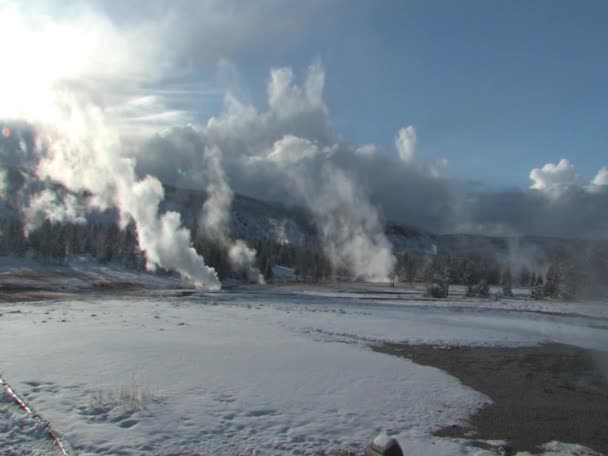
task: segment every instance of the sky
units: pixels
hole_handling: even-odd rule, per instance
[[[291,202],[305,206],[320,219],[338,207],[367,234],[378,231],[381,219],[395,220],[441,232],[463,231],[490,234],[537,234],[606,238],[608,229],[608,135],[603,121],[608,117],[606,2],[598,1],[423,1],[312,0],[305,2],[269,0],[136,1],[132,0],[46,1],[18,2],[1,0],[0,35],[6,61],[11,62],[0,75],[0,119],[24,120],[47,131],[49,124],[63,132],[62,142],[92,150],[84,157],[36,151],[38,175],[59,181],[72,190],[100,191],[96,204],[117,204],[135,215],[140,210],[127,194],[117,197],[114,188],[133,185],[148,174],[166,183],[220,189],[266,199],[287,195]],[[130,161],[119,182],[92,179],[106,172],[119,173],[107,163],[128,155]],[[4,166],[30,156],[5,147],[0,153]],[[79,167],[88,160],[100,168],[86,182]],[[155,183],[147,182],[151,200],[163,199]],[[38,208],[55,200],[47,195],[35,200]],[[219,198],[222,211],[229,208],[231,196]],[[386,244],[372,233],[370,247]],[[58,212],[77,215],[71,207]],[[335,195],[328,202],[320,192]]]
[[[355,144],[374,143],[391,150],[396,130],[411,124],[417,129],[417,154],[429,160],[448,159],[452,177],[482,181],[486,185],[528,187],[530,170],[567,157],[589,179],[608,162],[608,134],[603,122],[608,116],[608,55],[605,51],[608,35],[605,23],[608,7],[604,1],[573,2],[569,1],[502,2],[496,1],[356,1],[260,3],[257,7],[248,2],[228,2],[226,7],[209,6],[236,17],[217,27],[215,49],[206,54],[199,49],[207,46],[206,33],[191,32],[194,40],[184,56],[183,80],[220,90],[217,97],[191,107],[202,120],[219,109],[222,88],[233,88],[259,105],[264,103],[268,69],[284,65],[301,71],[317,58],[323,63],[326,73],[325,97],[334,130]],[[141,21],[142,5],[136,2],[103,2],[99,4],[117,21]],[[158,11],[188,10],[190,2],[146,5],[143,15],[158,16]],[[231,30],[228,22],[240,29],[249,20],[252,30]],[[191,20],[193,29],[202,21]]]
[[[164,89],[196,88],[199,94],[172,98],[168,109],[187,109],[191,118],[203,121],[220,110],[226,89],[258,105],[264,105],[269,68],[288,66],[301,73],[314,60],[321,60],[326,72],[325,97],[334,131],[355,144],[375,143],[394,153],[393,142],[396,130],[411,124],[417,129],[417,153],[430,161],[448,159],[450,176],[494,186],[530,186],[529,170],[567,157],[583,175],[591,177],[608,162],[608,138],[603,119],[608,118],[608,57],[605,51],[608,35],[604,20],[608,7],[604,1],[557,1],[509,2],[466,0],[455,2],[386,0],[382,1],[238,2],[150,2],[109,0],[92,2],[85,8],[81,2],[33,2],[26,16],[47,15],[69,21],[80,9],[100,12],[118,28],[173,21],[169,33],[181,35],[174,51],[180,54],[170,71],[146,88]]]
[[[347,23],[345,37],[340,37],[339,26],[327,35],[328,47],[322,53],[327,66],[329,103],[349,131],[360,141],[380,142],[401,124],[414,124],[418,133],[418,151],[422,156],[447,158],[453,165],[450,169],[457,177],[481,179],[508,185],[527,185],[527,170],[568,157],[583,174],[591,174],[608,159],[608,138],[603,119],[608,118],[608,56],[605,51],[608,35],[604,20],[608,7],[605,2],[522,1],[394,2],[375,2],[353,13],[352,19],[337,18],[336,23]],[[381,127],[374,125],[373,119],[384,119]],[[360,94],[356,101],[348,93]]]

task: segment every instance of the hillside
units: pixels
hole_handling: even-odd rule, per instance
[[[392,245],[395,253],[413,252],[430,255],[437,254],[446,255],[476,252],[501,258],[506,258],[515,250],[519,253],[523,251],[541,255],[557,248],[576,246],[580,248],[607,248],[608,241],[582,241],[578,240],[535,236],[505,237],[460,233],[434,233],[415,227],[415,220],[410,224],[390,221],[385,224],[385,233]],[[237,194],[233,200],[231,209],[230,236],[254,243],[258,241],[272,241],[297,245],[312,244],[318,243],[318,234],[312,216],[303,208],[285,205],[278,202],[263,201],[246,196]],[[207,197],[204,191],[180,188],[164,185],[165,198],[161,205],[161,211],[173,210],[180,213],[184,224],[191,229],[200,216],[202,207]],[[7,185],[6,198],[0,201],[0,219],[11,217],[19,217],[20,212],[19,208],[27,204],[28,199],[23,189],[28,186],[29,193],[41,187],[30,173],[23,169],[9,168],[7,174]],[[86,215],[89,222],[106,223],[116,220],[116,215],[111,211]]]
[[[460,233],[456,234],[434,233],[401,223],[389,222],[385,224],[385,234],[398,261],[395,270],[402,280],[427,282],[434,273],[440,270],[449,273],[453,283],[477,282],[483,279],[492,284],[498,284],[504,279],[505,267],[511,271],[514,283],[532,286],[540,276],[545,281],[551,264],[563,269],[572,269],[594,286],[605,283],[608,266],[608,241],[586,241],[533,236],[503,237]],[[14,168],[9,171],[6,197],[0,206],[0,255],[25,256],[47,260],[72,256],[90,256],[103,262],[115,261],[130,268],[142,269],[147,261],[138,245],[133,225],[122,231],[117,227],[118,215],[115,209],[81,215],[78,220],[61,218],[65,211],[49,206],[51,213],[36,215],[37,226],[26,239],[23,234],[25,224],[23,208],[30,205],[30,195],[39,192],[42,186],[31,174]],[[297,270],[304,282],[351,276],[333,263],[313,216],[303,208],[259,200],[243,195],[234,195],[230,209],[227,237],[244,241],[257,252],[253,265],[268,279],[273,266],[288,266]],[[207,195],[204,191],[164,186],[164,198],[160,206],[161,213],[168,211],[180,212],[183,225],[190,230],[194,246],[222,279],[240,274],[227,257],[227,247],[204,231],[200,218]],[[87,194],[71,195],[61,186],[52,186],[59,203],[64,196],[75,197],[83,208]]]

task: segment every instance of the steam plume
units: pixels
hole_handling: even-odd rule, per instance
[[[25,230],[27,234],[40,226],[44,220],[48,220],[52,223],[57,222],[66,222],[84,224],[86,220],[84,213],[84,209],[74,195],[68,194],[62,198],[54,192],[47,188],[39,193],[32,195],[28,206],[24,208],[25,222]]]
[[[322,158],[333,153],[332,148],[321,148],[308,140],[292,136],[286,136],[274,144],[267,158],[289,176],[290,186],[296,197],[302,198],[312,213],[321,232],[323,245],[335,269],[347,270],[357,278],[363,278],[369,280],[385,280],[392,270],[394,262],[391,245],[384,235],[383,228],[376,211],[361,193],[355,181],[345,173]]]
[[[73,192],[88,191],[94,196],[88,200],[89,207],[96,209],[118,208],[124,227],[133,219],[135,223],[139,245],[146,254],[148,268],[152,270],[159,266],[176,271],[193,282],[197,286],[212,289],[219,289],[219,282],[214,270],[206,266],[203,259],[191,246],[189,231],[182,226],[180,213],[174,212],[159,213],[158,207],[164,196],[164,190],[159,180],[151,176],[139,180],[135,175],[134,160],[120,155],[121,143],[115,132],[109,127],[100,108],[69,92],[65,92],[58,101],[59,111],[53,126],[46,128],[43,143],[39,150],[39,160],[36,171],[39,178],[60,183]],[[36,198],[37,203],[45,201]]]
[[[91,10],[80,10],[77,23],[54,21],[44,14],[35,21],[26,20],[20,7],[2,4],[0,8],[0,37],[3,42],[19,42],[21,46],[10,46],[5,61],[9,63],[0,74],[0,96],[4,101],[0,108],[0,116],[6,119],[24,122],[36,131],[36,137],[33,161],[30,165],[39,180],[58,183],[73,194],[86,193],[92,195],[86,202],[88,209],[118,208],[123,226],[134,220],[140,247],[145,251],[149,270],[160,267],[177,271],[197,286],[214,289],[220,286],[214,270],[206,266],[203,259],[191,246],[189,231],[182,226],[180,213],[173,212],[159,213],[159,205],[165,194],[159,180],[151,176],[136,177],[134,159],[123,155],[126,147],[119,136],[121,122],[107,113],[113,110],[101,108],[108,101],[119,105],[130,97],[117,88],[128,80],[127,89],[132,89],[154,68],[158,75],[166,65],[156,36],[159,30],[150,24],[136,27],[119,29],[106,17]],[[60,197],[48,189],[34,196],[25,210],[30,228],[42,216],[55,220],[81,221],[73,196]],[[111,54],[99,50],[110,48]]]
[[[413,161],[415,157],[415,153],[416,135],[414,127],[410,126],[406,128],[401,128],[399,131],[395,142],[397,150],[402,161],[409,163]]]
[[[6,197],[6,190],[7,186],[6,179],[6,172],[1,166],[0,169],[0,200],[5,199]]]
[[[231,265],[234,269],[246,272],[249,281],[263,283],[263,277],[255,265],[256,250],[250,248],[241,240],[232,241],[227,235],[229,228],[230,207],[233,199],[233,193],[226,181],[226,177],[221,165],[221,152],[216,146],[205,150],[204,158],[207,168],[207,184],[206,188],[208,197],[203,206],[201,219],[203,227],[209,237],[223,245],[227,249]]]
[[[176,129],[148,143],[139,156],[145,169],[154,169],[156,173],[166,176],[167,166],[153,158],[170,155],[184,160],[184,166],[195,166],[199,163],[199,171],[191,174],[207,176],[207,190],[210,196],[203,209],[203,225],[211,232],[226,233],[227,210],[232,200],[232,189],[228,188],[224,170],[243,193],[302,206],[309,210],[320,233],[323,247],[335,269],[348,271],[355,277],[376,280],[385,279],[392,270],[394,260],[390,244],[384,235],[380,217],[363,189],[356,172],[349,172],[341,161],[347,157],[364,156],[330,135],[327,118],[328,112],[323,99],[325,74],[320,63],[316,62],[309,67],[302,85],[296,84],[291,69],[282,68],[271,70],[268,86],[268,111],[258,111],[255,107],[241,103],[231,95],[227,96],[225,112],[220,116],[211,118],[205,127]],[[242,249],[233,249],[236,257],[243,258]],[[207,150],[205,157],[196,156],[199,150]]]

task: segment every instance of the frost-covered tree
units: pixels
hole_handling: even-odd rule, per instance
[[[466,296],[471,297],[481,297],[486,298],[490,297],[490,288],[486,280],[483,279],[473,286],[469,286],[467,289]]]
[[[579,288],[579,275],[573,258],[567,254],[562,252],[553,256],[547,272],[547,276],[544,288],[544,295],[556,299],[575,299]]]
[[[512,280],[511,269],[509,265],[506,265],[502,272],[501,277],[500,283],[502,290],[502,295],[505,297],[513,297],[512,286]]]
[[[449,293],[449,289],[451,273],[449,261],[440,257],[434,257],[428,267],[427,274],[426,296],[437,298],[446,298]]]
[[[526,287],[530,285],[531,281],[531,274],[529,270],[526,266],[524,266],[520,269],[519,276],[519,285],[523,287]]]

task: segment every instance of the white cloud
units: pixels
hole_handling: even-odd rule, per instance
[[[568,159],[561,159],[557,165],[550,163],[545,164],[542,168],[536,168],[532,170],[529,177],[533,182],[530,188],[532,189],[550,192],[561,192],[569,187],[582,185],[584,182],[583,178],[577,173],[573,164]]]
[[[319,112],[326,113],[327,111],[323,98],[323,92],[325,81],[325,73],[319,61],[311,65],[308,70],[303,88],[295,84],[293,80],[293,71],[289,68],[278,68],[271,71],[268,87],[268,102],[271,110],[281,117],[288,117],[305,112]]]
[[[592,181],[592,185],[601,186],[607,186],[608,184],[608,167],[604,166],[598,172]]]
[[[110,18],[96,10],[83,6],[79,7],[69,16],[56,17],[49,13],[48,8],[39,8],[37,3],[21,5],[3,2],[0,6],[0,41],[5,44],[2,55],[4,64],[0,76],[0,96],[3,102],[0,108],[0,117],[7,118],[22,117],[47,120],[53,109],[53,100],[48,97],[60,86],[93,93],[101,104],[114,103],[116,97],[128,99],[128,92],[143,81],[161,77],[170,66],[170,54],[163,53],[160,38],[166,25],[160,21],[144,23],[127,27],[118,27]]]
[[[604,166],[597,173],[594,178],[589,181],[576,172],[574,165],[568,159],[561,159],[557,165],[550,163],[545,164],[542,168],[532,170],[530,174],[530,178],[533,182],[530,188],[535,190],[539,190],[555,198],[560,197],[570,190],[575,190],[577,189],[591,193],[596,193],[602,190],[606,186],[608,186],[608,168]]]

